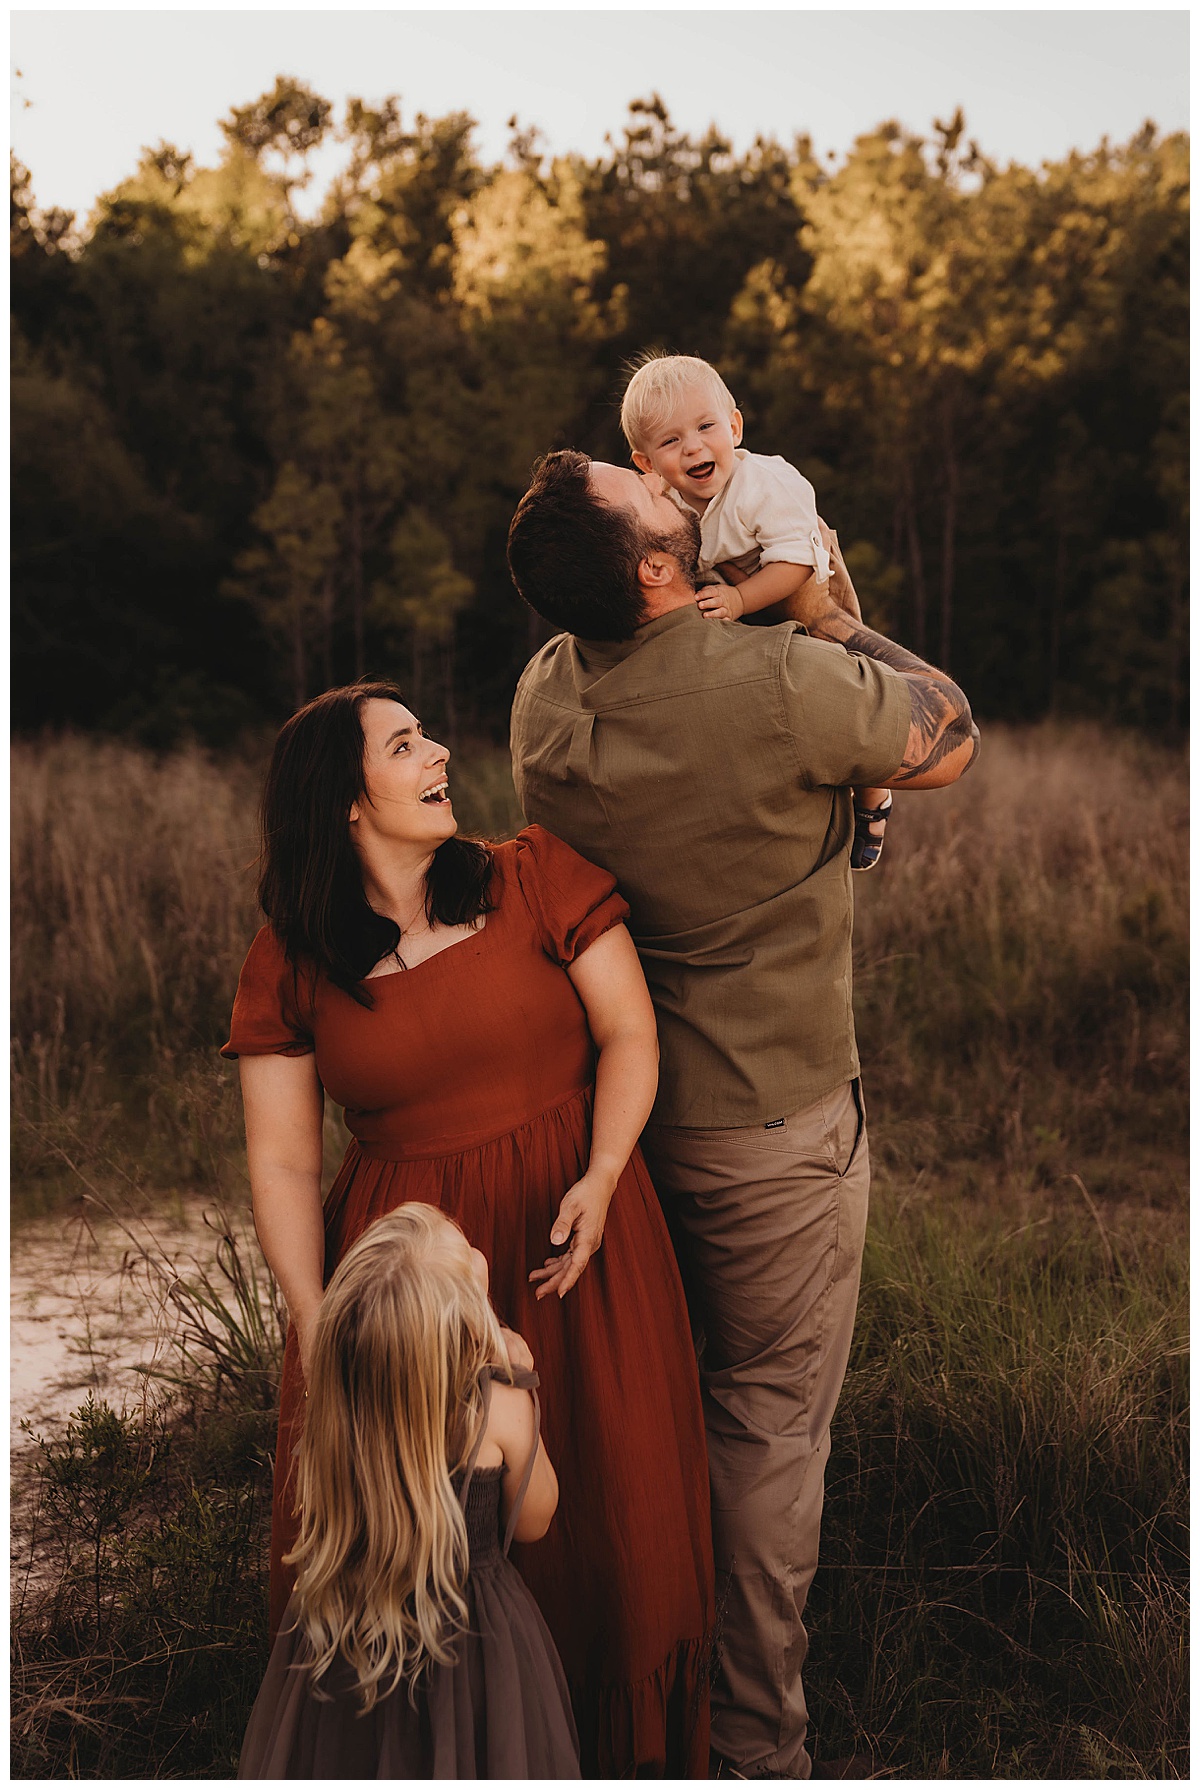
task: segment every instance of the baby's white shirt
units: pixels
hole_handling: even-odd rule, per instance
[[[829,558],[818,529],[815,489],[807,478],[781,456],[764,456],[737,447],[735,467],[725,487],[709,503],[699,519],[701,528],[700,570],[706,574],[716,565],[757,552],[759,566],[779,562],[813,566],[818,581],[829,579]],[[681,509],[696,514],[673,488],[670,493]]]

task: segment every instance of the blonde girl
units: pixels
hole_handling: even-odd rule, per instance
[[[329,1284],[315,1320],[305,1424],[298,1460],[299,1533],[294,1594],[247,1729],[239,1777],[578,1777],[576,1736],[562,1668],[543,1620],[507,1553],[513,1538],[530,1543],[545,1534],[558,1502],[557,1480],[540,1439],[535,1376],[522,1340],[502,1332],[487,1298],[487,1263],[454,1223],[430,1206],[412,1203],[378,1219],[346,1254]]]

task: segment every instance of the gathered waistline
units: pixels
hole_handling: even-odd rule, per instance
[[[519,1121],[482,1136],[471,1135],[461,1141],[449,1140],[438,1147],[406,1151],[387,1144],[367,1144],[352,1136],[350,1147],[366,1160],[384,1162],[406,1162],[431,1161],[464,1155],[522,1131],[592,1093],[594,1085],[589,1082],[545,1108]]]

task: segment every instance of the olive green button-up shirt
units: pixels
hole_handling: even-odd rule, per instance
[[[591,642],[560,634],[538,653],[523,673],[514,700],[511,733],[514,781],[524,814],[612,873],[631,908],[630,924],[656,1008],[662,1055],[656,1121],[695,1129],[749,1126],[799,1110],[859,1073],[851,1001],[851,785],[879,785],[898,770],[907,743],[911,707],[906,682],[886,666],[810,637],[794,623],[766,627],[708,621],[691,604],[645,624],[628,642]]]

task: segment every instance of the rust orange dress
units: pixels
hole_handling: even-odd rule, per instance
[[[325,1204],[326,1275],[372,1221],[407,1200],[426,1201],[451,1215],[488,1259],[495,1309],[530,1344],[543,1387],[544,1435],[561,1484],[560,1507],[545,1539],[512,1552],[554,1636],[571,1690],[585,1775],[708,1776],[708,1659],[713,1627],[713,1582],[705,1444],[697,1374],[683,1293],[663,1217],[639,1150],[623,1172],[609,1209],[603,1245],[568,1296],[537,1302],[526,1276],[545,1259],[559,1202],[588,1161],[595,1054],[582,1005],[564,967],[628,912],[610,877],[538,827],[532,827],[494,850],[493,909],[481,930],[410,969],[369,980],[374,1009],[366,1010],[322,976],[293,969],[269,926],[258,932],[242,970],[225,1055],[313,1052],[324,1089],[342,1107],[353,1138]],[[295,1332],[289,1331],[283,1371],[272,1534],[272,1628],[276,1627],[292,1587],[282,1561],[295,1536],[293,1461],[304,1406]]]

